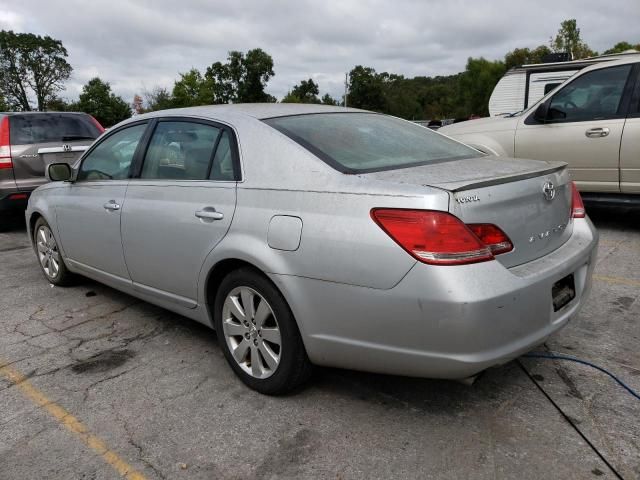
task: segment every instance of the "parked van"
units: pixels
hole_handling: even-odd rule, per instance
[[[510,69],[496,85],[490,98],[488,107],[491,116],[502,116],[512,114],[523,110],[534,104],[543,97],[577,72],[586,67],[597,63],[626,58],[636,55],[640,58],[640,53],[635,50],[631,50],[618,54],[605,55],[579,60],[525,65]]]

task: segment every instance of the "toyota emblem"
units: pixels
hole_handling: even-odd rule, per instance
[[[555,197],[556,192],[554,184],[550,181],[548,181],[544,183],[543,188],[543,192],[544,198],[548,201],[552,201]]]

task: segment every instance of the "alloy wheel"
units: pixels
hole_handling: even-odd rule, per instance
[[[54,279],[57,277],[60,270],[60,254],[54,237],[50,229],[45,225],[41,225],[38,229],[36,236],[36,246],[39,260],[46,276],[50,279]]]
[[[270,377],[277,370],[281,357],[281,338],[280,329],[275,315],[271,307],[263,296],[253,289],[245,286],[239,286],[230,291],[224,301],[222,312],[222,321],[223,333],[232,356],[239,366],[248,374],[255,378],[262,379]]]

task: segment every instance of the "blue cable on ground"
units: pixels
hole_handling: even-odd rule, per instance
[[[603,368],[590,362],[573,357],[554,353],[548,353],[533,352],[522,355],[523,357],[534,358],[542,358],[558,360],[567,360],[582,364],[591,367],[604,373],[610,377],[628,392],[637,399],[640,400],[640,395],[616,376],[610,372]]]

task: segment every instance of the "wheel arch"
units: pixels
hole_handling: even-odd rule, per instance
[[[205,298],[205,305],[208,319],[212,327],[215,328],[214,313],[215,298],[222,280],[231,272],[242,268],[248,268],[253,270],[271,281],[266,273],[256,266],[248,261],[238,258],[227,258],[217,262],[208,272],[206,276],[204,288]]]
[[[34,242],[34,233],[35,225],[39,218],[44,218],[44,217],[39,211],[35,211],[31,213],[31,214],[28,221],[28,229],[30,242],[33,246]]]

